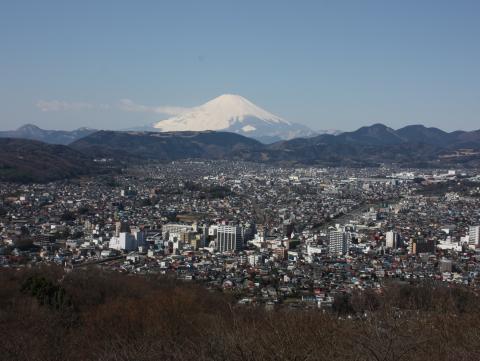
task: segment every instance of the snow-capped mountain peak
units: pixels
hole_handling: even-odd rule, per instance
[[[249,118],[256,118],[268,123],[278,123],[291,124],[276,115],[270,113],[259,107],[240,95],[228,94],[224,94],[200,106],[192,108],[190,111],[156,123],[154,127],[163,131],[175,131],[194,130],[198,131],[205,130],[224,130],[236,123],[242,123]]]
[[[312,131],[306,127],[301,125],[292,123],[261,108],[245,98],[239,95],[229,94],[224,94],[209,101],[202,105],[190,109],[183,113],[162,121],[153,124],[154,128],[159,131],[203,131],[207,130],[235,132],[256,138],[260,138],[265,137],[281,139],[289,139],[293,137],[313,135]]]

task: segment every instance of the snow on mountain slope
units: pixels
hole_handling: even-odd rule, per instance
[[[200,106],[192,108],[190,111],[156,123],[152,125],[157,130],[162,132],[169,131],[191,131],[218,130],[234,132],[258,139],[265,137],[275,139],[289,139],[300,136],[309,136],[314,135],[313,131],[303,125],[292,123],[277,116],[259,107],[243,97],[238,95],[226,94],[218,97]]]

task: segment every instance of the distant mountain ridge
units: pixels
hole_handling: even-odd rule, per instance
[[[98,132],[81,139],[70,145],[76,150],[92,155],[110,156],[117,159],[136,159],[171,160],[191,158],[214,159],[236,159],[257,162],[322,165],[329,166],[375,166],[386,163],[423,166],[428,165],[442,166],[446,161],[473,164],[479,161],[477,153],[480,149],[480,131],[467,132],[459,131],[448,133],[435,128],[428,128],[420,125],[410,126],[395,130],[382,124],[375,124],[371,126],[362,127],[353,132],[347,132],[336,135],[324,134],[308,138],[300,138],[268,144],[264,144],[236,133],[207,131],[203,132]],[[472,148],[472,152],[467,152],[465,157],[453,154],[457,149]]]
[[[126,132],[110,131],[99,131],[72,143],[70,147],[92,157],[103,157],[127,160],[135,159],[152,160],[173,160],[189,158],[218,159],[231,159],[236,157],[241,158],[243,154],[263,149],[263,144],[253,139],[235,133],[206,131],[202,132],[187,131],[183,132],[146,132],[130,131]]]
[[[449,133],[436,128],[428,128],[422,125],[408,126],[395,130],[382,124],[373,124],[375,125],[362,127],[352,132],[346,132],[336,135],[323,134],[315,137],[278,142],[269,147],[268,157],[269,161],[282,161],[299,162],[307,164],[320,164],[328,166],[376,166],[382,164],[392,164],[418,166],[443,166],[447,164],[461,164],[467,166],[475,166],[480,165],[480,131],[457,131]],[[472,149],[468,152],[455,152],[462,149]]]
[[[480,130],[472,131],[462,131],[446,132],[440,129],[433,127],[426,127],[422,125],[409,125],[399,129],[395,130],[383,124],[378,123],[370,126],[364,126],[352,132],[344,132],[334,136],[323,134],[312,138],[307,141],[313,143],[323,142],[329,144],[337,143],[338,144],[346,143],[359,144],[381,144],[385,145],[404,144],[408,143],[415,144],[426,144],[433,145],[444,148],[452,147],[471,146],[476,147],[480,142]]]
[[[97,131],[98,130],[87,128],[80,128],[72,131],[56,130],[48,130],[42,129],[35,125],[31,124],[25,124],[17,129],[9,131],[0,131],[0,138],[7,138],[28,139],[40,141],[45,143],[67,145],[79,139]]]
[[[146,161],[169,161],[187,159],[235,160],[267,163],[281,165],[294,165],[368,167],[393,164],[406,167],[480,167],[480,131],[457,131],[448,133],[436,128],[428,128],[421,125],[414,125],[395,130],[382,124],[374,124],[357,130],[336,135],[324,134],[309,138],[300,138],[268,144],[264,144],[256,140],[236,133],[208,131],[162,132],[125,131],[97,131],[75,141],[68,146],[46,144],[38,141],[23,139],[0,139],[0,180],[21,181],[45,181],[73,177],[84,174],[93,174],[100,170],[93,160],[97,158],[108,158],[113,161],[106,168],[119,164],[123,166]]]
[[[96,173],[97,169],[91,159],[85,155],[65,145],[57,145],[47,144],[39,141],[26,139],[0,138],[0,181],[6,181],[26,183],[33,182],[39,183],[83,175]]]

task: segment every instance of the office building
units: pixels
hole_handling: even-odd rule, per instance
[[[216,247],[219,252],[237,251],[243,249],[243,240],[241,227],[237,226],[223,225],[219,225],[217,230],[216,243]]]
[[[133,235],[129,233],[125,232],[121,232],[118,236],[115,236],[110,239],[109,244],[109,248],[112,249],[119,250],[123,250],[128,252],[132,251],[137,250],[138,246],[137,241]]]
[[[411,240],[410,251],[410,253],[414,254],[431,253],[429,254],[435,253],[436,249],[436,241],[432,239],[426,240],[428,239],[420,239],[418,240]]]
[[[479,245],[480,243],[480,226],[476,225],[478,226],[470,226],[469,229],[469,244],[474,245]]]

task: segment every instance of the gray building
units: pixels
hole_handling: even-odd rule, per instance
[[[351,239],[351,235],[349,232],[337,231],[330,231],[328,235],[329,235],[329,253],[333,255],[343,255],[347,253],[349,248]]]
[[[386,233],[386,247],[389,248],[397,248],[398,244],[398,235],[397,233],[393,231],[390,231]]]
[[[478,226],[470,226],[469,229],[469,244],[475,245],[479,245],[480,243],[480,226],[476,225]]]
[[[243,242],[242,231],[241,227],[237,226],[223,225],[219,225],[217,230],[216,243],[216,247],[219,252],[223,252],[239,250],[243,249]]]

